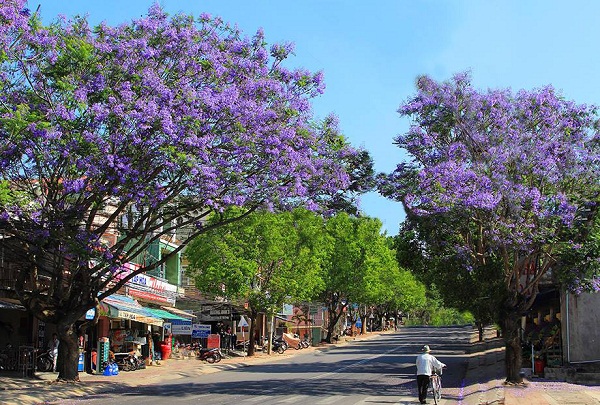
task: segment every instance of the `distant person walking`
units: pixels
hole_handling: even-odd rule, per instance
[[[56,333],[52,333],[52,339],[48,344],[48,348],[50,357],[52,358],[53,364],[53,371],[56,372],[57,365],[58,349],[60,342]]]
[[[430,377],[435,369],[440,369],[446,366],[445,364],[437,360],[436,357],[430,354],[431,351],[429,345],[424,345],[421,350],[421,354],[417,356],[416,362],[417,372],[417,380],[419,400],[421,404],[426,404],[426,397],[430,381]]]

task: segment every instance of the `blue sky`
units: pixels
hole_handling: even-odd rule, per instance
[[[287,65],[324,71],[327,90],[313,103],[315,115],[321,118],[333,111],[339,118],[341,129],[353,145],[367,149],[373,155],[377,172],[390,172],[407,156],[393,144],[393,137],[408,130],[409,121],[396,113],[399,105],[413,95],[415,78],[423,73],[444,81],[457,72],[471,70],[474,85],[482,89],[493,88],[531,89],[551,84],[567,98],[581,103],[600,104],[599,46],[600,42],[600,1],[585,1],[508,1],[381,0],[376,2],[345,0],[263,1],[259,0],[160,0],[160,4],[171,14],[182,12],[198,16],[202,12],[220,16],[251,36],[261,26],[269,43],[287,41],[296,43],[295,55]],[[145,15],[153,0],[86,1],[39,0],[28,4],[32,10],[40,3],[42,16],[47,23],[58,15],[87,14],[92,23],[104,21],[115,25]],[[361,208],[365,214],[381,220],[388,235],[395,235],[404,216],[401,205],[373,193],[362,197]]]

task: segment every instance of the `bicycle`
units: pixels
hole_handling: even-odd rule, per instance
[[[442,385],[441,381],[442,369],[436,369],[430,377],[430,386],[431,392],[435,405],[437,405],[441,401],[442,391]]]

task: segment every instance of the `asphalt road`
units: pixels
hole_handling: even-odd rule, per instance
[[[267,405],[274,404],[408,404],[417,403],[415,358],[421,346],[428,343],[438,359],[448,365],[443,377],[444,394],[442,404],[458,403],[462,395],[467,360],[465,354],[471,332],[470,328],[403,328],[401,333],[382,335],[372,339],[362,340],[328,351],[313,351],[291,357],[286,361],[278,361],[210,374],[195,378],[182,378],[159,385],[142,386],[128,391],[103,394],[76,400],[64,401],[63,404],[122,404],[129,405],[190,404]]]

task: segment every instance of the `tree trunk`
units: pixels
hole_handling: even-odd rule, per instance
[[[275,317],[273,313],[270,317],[269,327],[267,343],[268,345],[267,355],[271,355],[272,351],[274,330],[275,326],[274,327]]]
[[[359,311],[359,316],[361,320],[361,329],[360,334],[366,334],[367,332],[367,313],[366,308],[364,313],[362,313]]]
[[[328,311],[328,316],[327,333],[325,339],[326,343],[332,343],[333,331],[335,324],[334,320],[335,318],[335,314],[334,312],[330,307]]]
[[[478,334],[479,340],[477,341],[482,342],[484,339],[484,329],[483,322],[477,322]]]
[[[58,380],[74,382],[79,380],[78,364],[79,354],[78,337],[75,328],[75,321],[71,321],[70,317],[66,317],[57,324],[57,333],[59,340],[58,355],[57,360]]]
[[[340,310],[329,308],[328,313],[328,320],[326,340],[327,343],[332,343],[333,334],[336,326],[341,317],[343,313],[343,307],[338,309]]]
[[[502,332],[505,344],[505,360],[506,382],[518,384],[522,383],[523,379],[520,373],[522,362],[522,352],[521,341],[519,333],[519,324],[521,316],[518,312],[511,311],[504,314],[504,319],[502,319]]]
[[[249,333],[249,339],[247,355],[250,356],[255,356],[255,343],[258,338],[258,331],[256,327],[258,313],[252,309],[250,314]]]

